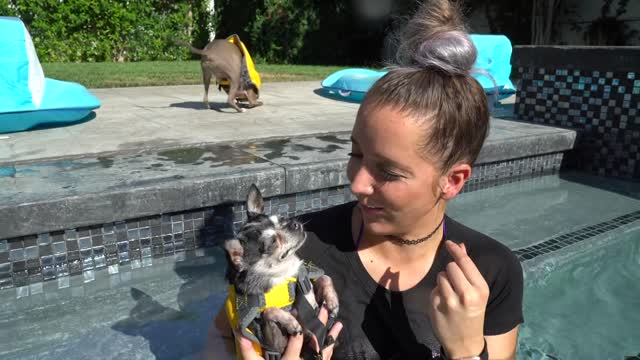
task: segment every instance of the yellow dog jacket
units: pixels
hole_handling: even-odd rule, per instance
[[[251,340],[255,351],[268,360],[280,360],[281,354],[271,349],[263,348],[261,334],[254,334],[249,328],[252,322],[259,318],[266,308],[277,307],[289,311],[295,304],[298,312],[298,318],[304,328],[309,329],[315,334],[319,342],[323,344],[326,333],[326,327],[320,323],[317,317],[317,309],[313,309],[303,295],[313,290],[311,281],[315,280],[324,274],[322,270],[309,263],[304,263],[296,277],[287,278],[284,282],[273,287],[267,292],[263,294],[243,294],[238,292],[233,285],[229,285],[229,294],[225,304],[225,309],[232,328],[239,329],[243,336]],[[242,359],[237,340],[235,340],[237,359]]]
[[[257,95],[261,87],[261,78],[249,53],[245,45],[240,39],[238,35],[234,34],[225,39],[239,48],[243,55],[242,71],[241,76],[242,89],[253,87]],[[229,79],[223,79],[218,82],[219,86],[228,93],[230,84]]]

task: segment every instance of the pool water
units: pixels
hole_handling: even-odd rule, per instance
[[[625,232],[617,231],[606,238],[606,245],[599,244],[579,255],[560,261],[552,257],[527,269],[524,306],[526,322],[520,333],[520,350],[517,359],[609,359],[622,360],[626,356],[637,355],[640,351],[640,225]]]
[[[154,259],[151,266],[120,266],[118,273],[110,274],[106,269],[96,270],[95,279],[72,277],[68,283],[55,281],[45,282],[43,288],[31,290],[31,296],[16,299],[16,289],[0,290],[0,359],[199,359],[203,357],[212,320],[223,304],[226,287],[224,277],[225,259],[221,248],[197,250],[196,255],[185,257],[184,253],[172,258]],[[518,359],[618,359],[640,353],[640,220],[565,248],[525,262],[525,323],[521,330]],[[514,249],[530,246],[558,235],[640,210],[640,184],[571,174],[527,180],[462,194],[450,204],[449,215],[493,237]],[[220,359],[221,353],[206,351],[209,358]]]
[[[225,281],[223,277],[225,265],[224,257],[221,250],[213,249],[201,253],[199,257],[182,260],[178,258],[153,259],[153,266],[137,269],[121,266],[118,274],[108,274],[106,269],[97,271],[95,281],[85,283],[82,276],[72,277],[69,286],[58,290],[56,281],[46,283],[43,293],[15,300],[16,289],[3,290],[0,294],[0,359],[190,359],[201,358],[212,320],[224,301]]]
[[[640,353],[640,220],[523,263],[525,279],[524,309],[525,321],[520,331],[518,359],[620,359]],[[449,214],[468,225],[493,237],[514,249],[523,248],[628,214],[640,211],[640,183],[601,178],[581,174],[567,173],[560,176],[547,176],[508,184],[470,193],[463,193],[450,204]]]

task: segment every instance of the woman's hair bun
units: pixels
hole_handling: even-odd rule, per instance
[[[415,15],[408,20],[402,32],[396,56],[396,65],[402,67],[432,68],[441,70],[451,74],[468,74],[472,69],[477,57],[477,50],[466,29],[461,11],[457,5],[447,0],[430,0],[422,3]]]

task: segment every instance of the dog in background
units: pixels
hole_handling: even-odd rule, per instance
[[[245,109],[238,107],[237,100],[244,100],[248,101],[250,107],[262,106],[262,102],[258,101],[259,93],[254,87],[245,87],[242,82],[242,69],[243,55],[240,49],[235,45],[226,40],[219,39],[209,42],[204,49],[199,49],[186,42],[179,40],[174,40],[175,44],[187,47],[192,53],[201,55],[201,65],[205,90],[203,101],[206,108],[210,109],[208,98],[208,94],[210,83],[213,76],[219,82],[226,80],[229,82],[228,97],[227,103],[238,112],[244,112]]]
[[[338,297],[331,279],[319,269],[305,263],[296,255],[296,251],[305,243],[306,235],[302,224],[294,219],[285,219],[264,214],[264,202],[260,192],[256,186],[252,184],[247,199],[247,220],[233,239],[225,241],[228,263],[227,278],[232,289],[238,309],[235,318],[241,319],[238,326],[246,337],[245,329],[249,330],[251,335],[255,335],[263,348],[281,354],[287,345],[288,335],[304,333],[307,340],[307,352],[311,335],[315,336],[320,347],[327,346],[324,337],[330,324],[322,325],[316,317],[320,305],[326,306],[331,320],[336,318],[339,306]],[[273,297],[273,288],[284,288],[284,299],[290,299],[288,309],[279,308],[264,302]],[[264,308],[261,314],[257,312],[255,303]],[[314,349],[308,356],[318,356]],[[227,308],[228,312],[230,304],[228,299]],[[292,288],[297,289],[292,293]]]

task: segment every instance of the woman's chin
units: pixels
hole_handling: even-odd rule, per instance
[[[367,232],[372,235],[381,236],[385,236],[394,233],[394,228],[388,222],[380,220],[367,222],[365,219],[365,227]]]

